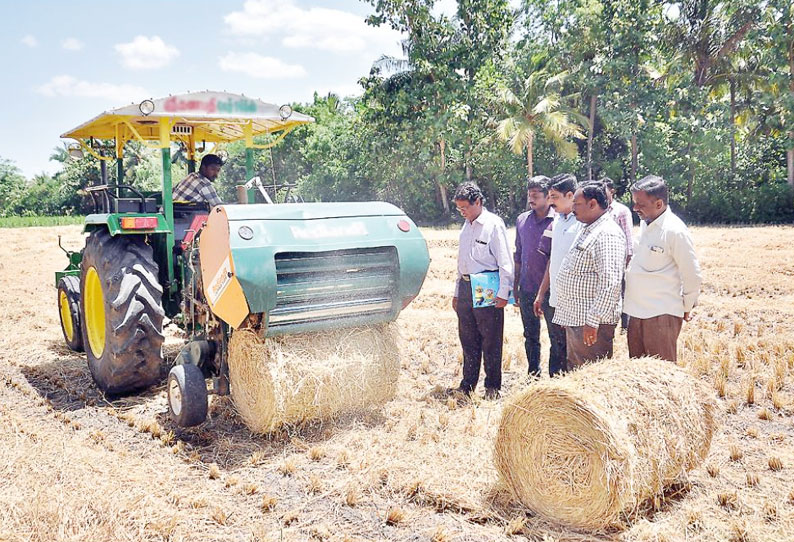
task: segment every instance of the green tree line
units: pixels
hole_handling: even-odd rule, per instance
[[[745,223],[794,221],[794,12],[791,0],[680,0],[526,0],[516,9],[506,0],[458,0],[455,14],[439,14],[432,0],[367,0],[375,10],[366,22],[398,30],[404,37],[402,58],[381,57],[360,80],[361,97],[316,96],[310,104],[293,103],[295,109],[314,116],[318,122],[298,129],[271,151],[258,152],[255,167],[264,180],[288,183],[307,201],[384,200],[397,204],[422,223],[446,223],[455,215],[450,200],[454,187],[466,179],[478,182],[486,193],[489,207],[509,219],[524,210],[526,177],[571,172],[581,179],[611,177],[626,200],[629,185],[646,174],[662,175],[672,187],[673,208],[694,222]],[[25,180],[9,161],[0,162],[0,214],[71,212],[86,212],[85,199],[77,191],[99,175],[93,157],[70,163],[56,152],[52,158],[65,163],[58,175]],[[150,187],[159,184],[159,161],[142,148],[125,158],[126,180]],[[234,185],[244,180],[244,151],[240,143],[227,146],[230,157],[220,179],[221,195],[234,200]],[[185,166],[177,159],[176,180]]]

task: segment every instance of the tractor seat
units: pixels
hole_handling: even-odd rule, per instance
[[[210,212],[210,205],[206,202],[173,201],[173,205],[174,217],[192,215],[198,212],[206,214]]]
[[[118,213],[155,213],[157,210],[157,201],[153,198],[146,198],[143,200],[140,198],[116,198],[112,200],[113,212]]]
[[[174,202],[173,206],[174,216],[174,239],[177,246],[184,241],[188,244],[191,242],[196,230],[205,222],[209,213],[209,205],[205,202]],[[195,230],[191,232],[188,230]]]

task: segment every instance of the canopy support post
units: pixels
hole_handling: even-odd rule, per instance
[[[251,122],[248,122],[242,126],[245,138],[246,154],[246,182],[254,177],[254,157],[253,153],[254,149],[253,136],[253,126]],[[249,204],[255,203],[255,197],[256,191],[252,186],[248,191],[247,195]]]
[[[166,235],[166,244],[165,248],[166,252],[167,272],[167,288],[169,299],[177,290],[177,285],[174,279],[173,257],[174,237],[174,223],[173,206],[171,164],[170,133],[171,127],[169,118],[161,118],[159,125],[160,145],[162,157],[163,181],[163,210],[166,221],[168,225],[169,231]]]

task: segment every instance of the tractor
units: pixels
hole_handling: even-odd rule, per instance
[[[62,334],[70,350],[85,351],[90,372],[97,386],[109,396],[144,390],[162,380],[164,327],[167,318],[182,329],[187,338],[166,378],[169,415],[177,425],[187,427],[201,424],[207,417],[208,394],[229,395],[228,346],[231,335],[240,328],[252,329],[262,337],[392,322],[419,292],[430,264],[426,242],[415,223],[400,209],[386,202],[306,203],[296,196],[284,197],[284,185],[265,186],[254,173],[254,152],[274,146],[295,128],[315,121],[285,105],[280,107],[241,95],[207,91],[147,100],[105,112],[61,136],[76,141],[69,146],[72,156],[92,155],[101,162],[101,184],[84,187],[95,207],[84,221],[85,246],[80,252],[66,251],[69,265],[55,276]],[[225,144],[244,141],[247,177],[237,187],[238,202],[210,207],[206,203],[172,201],[172,149],[185,153],[189,173],[202,153],[222,153]],[[162,191],[148,192],[124,183],[124,145],[132,141],[160,151],[162,158]],[[108,182],[107,165],[115,160],[117,168],[116,183]],[[254,142],[260,135],[269,135],[267,144]]]

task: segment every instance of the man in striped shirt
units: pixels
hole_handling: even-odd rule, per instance
[[[613,180],[608,177],[604,177],[600,180],[605,184],[607,191],[607,198],[609,203],[608,210],[615,221],[621,228],[626,238],[626,268],[628,266],[633,254],[633,242],[632,238],[633,220],[630,209],[625,205],[614,199],[616,191]],[[621,316],[621,329],[626,330],[628,326],[628,315],[624,312]],[[625,279],[621,288],[623,294],[625,291]]]
[[[621,282],[623,278],[626,255],[625,236],[607,211],[608,205],[605,186],[598,182],[589,182],[579,187],[574,196],[573,211],[577,219],[583,226],[564,260],[556,281],[558,303],[553,322],[565,327],[568,364],[569,370],[603,357],[612,358],[614,333],[621,314]]]

